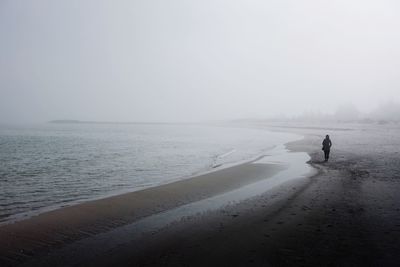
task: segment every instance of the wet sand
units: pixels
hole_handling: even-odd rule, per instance
[[[180,181],[139,191],[88,202],[44,213],[37,216],[10,224],[0,226],[0,266],[15,266],[40,257],[55,249],[85,238],[106,232],[149,216],[187,204],[219,195],[272,176],[286,168],[278,164],[259,164],[254,161],[222,169]]]
[[[310,164],[319,171],[316,175],[287,181],[260,195],[238,202],[234,202],[221,208],[184,217],[157,230],[140,233],[134,236],[130,229],[121,227],[136,216],[146,216],[147,208],[137,215],[135,209],[120,218],[120,213],[107,216],[101,207],[93,220],[87,221],[86,227],[100,229],[102,233],[77,231],[84,228],[66,220],[64,227],[72,232],[65,232],[49,228],[50,236],[45,237],[46,242],[31,251],[16,251],[17,245],[9,241],[19,240],[19,245],[35,244],[35,237],[26,236],[26,228],[20,223],[9,226],[11,230],[0,227],[2,261],[10,265],[33,266],[226,266],[398,266],[400,242],[400,136],[400,129],[393,126],[361,126],[346,125],[346,127],[316,126],[258,125],[272,129],[289,131],[305,135],[306,139],[286,145],[293,151],[306,151],[311,157]],[[211,188],[205,187],[202,195],[191,192],[189,186],[171,203],[168,195],[163,211],[180,205],[180,199],[190,199],[187,203],[200,199],[206,199]],[[321,146],[322,138],[327,133],[331,135],[333,143],[330,162],[323,164]],[[77,217],[77,221],[81,223],[81,217],[91,217],[89,208]],[[228,175],[223,173],[222,177],[236,176],[238,169]],[[38,218],[36,229],[45,229]],[[244,170],[245,177],[249,177],[253,170]],[[107,246],[110,242],[116,244],[107,249],[98,249]],[[120,204],[126,203],[126,196],[121,196]],[[265,171],[272,166],[261,165],[260,168]],[[221,187],[226,188],[226,181],[221,181]],[[55,235],[54,243],[48,242]],[[118,239],[125,239],[119,246]]]

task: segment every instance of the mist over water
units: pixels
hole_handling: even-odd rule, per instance
[[[82,0],[62,1],[45,0],[31,1],[5,0],[0,3],[0,115],[0,123],[15,123],[42,122],[55,119],[70,119],[100,121],[194,121],[285,116],[297,116],[305,111],[334,114],[341,105],[349,103],[361,112],[368,114],[387,101],[400,102],[398,72],[400,59],[399,2],[391,0],[374,1],[370,0],[296,1],[235,1],[221,0],[189,1],[180,0],[164,1],[108,1]]]

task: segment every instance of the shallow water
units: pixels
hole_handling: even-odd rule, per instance
[[[0,222],[5,222],[47,210],[130,191],[134,191],[185,178],[195,174],[207,171],[217,166],[225,166],[253,158],[266,153],[269,149],[287,142],[299,139],[297,135],[271,132],[259,129],[233,128],[199,125],[121,124],[46,124],[21,127],[0,127]]]

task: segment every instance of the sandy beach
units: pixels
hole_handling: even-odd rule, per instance
[[[117,267],[122,266],[234,267],[238,266],[287,267],[307,266],[328,267],[400,267],[400,81],[398,72],[400,63],[400,1],[382,1],[261,1],[183,1],[97,1],[93,0],[61,1],[42,0],[34,1],[0,0],[0,232],[0,267]]]
[[[282,165],[251,162],[162,186],[86,203],[50,212],[22,221],[0,227],[0,266],[398,266],[400,241],[400,172],[399,153],[400,147],[399,128],[392,126],[350,125],[323,126],[285,125],[256,125],[274,130],[292,132],[306,136],[303,140],[287,144],[291,152],[307,152],[311,159],[309,163],[317,172],[279,184],[256,196],[230,203],[220,208],[185,216],[148,231],[136,231],[138,224],[147,225],[163,218],[158,215],[191,203],[196,203],[274,176],[286,168]],[[322,137],[327,133],[331,135],[333,143],[331,160],[324,164],[321,148]]]

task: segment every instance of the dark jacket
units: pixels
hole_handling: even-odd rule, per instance
[[[321,149],[326,150],[330,150],[330,148],[332,145],[332,143],[330,139],[327,139],[325,138],[322,143],[323,148]]]

